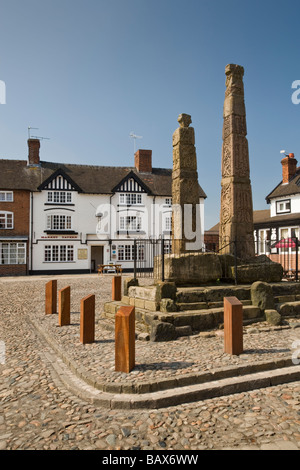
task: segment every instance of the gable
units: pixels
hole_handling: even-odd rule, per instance
[[[141,181],[135,173],[131,172],[126,176],[126,177],[122,179],[118,185],[114,187],[112,191],[114,192],[139,193],[151,193],[150,189]]]
[[[53,190],[57,191],[61,190],[76,191],[81,192],[80,188],[62,169],[58,169],[49,177],[37,188],[40,190]]]

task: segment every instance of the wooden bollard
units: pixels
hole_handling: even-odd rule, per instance
[[[81,298],[80,321],[80,342],[84,344],[94,342],[95,334],[95,295],[90,295],[82,299]]]
[[[112,300],[115,301],[120,301],[121,299],[121,283],[122,277],[120,276],[114,276],[112,280]]]
[[[70,323],[70,286],[68,286],[58,291],[60,292],[59,293],[59,302],[58,300],[59,305],[58,310],[59,326],[63,326],[71,324]]]
[[[118,371],[128,373],[135,367],[135,307],[131,306],[122,306],[115,315],[115,371]]]
[[[45,314],[52,314],[57,312],[57,280],[53,280],[48,282],[47,281],[45,288]]]
[[[224,352],[233,355],[238,355],[243,353],[243,306],[241,302],[235,297],[225,297],[224,300]]]

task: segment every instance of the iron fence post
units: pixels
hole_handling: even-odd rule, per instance
[[[136,267],[137,261],[137,255],[136,257],[137,249],[137,242],[135,238],[134,240],[134,278],[136,281],[136,271],[137,265]]]
[[[296,271],[295,280],[298,281],[298,237],[295,238],[296,252]]]
[[[162,235],[161,244],[161,264],[162,268],[161,277],[163,283],[165,279],[164,274],[164,260],[165,262],[164,257],[164,238]]]

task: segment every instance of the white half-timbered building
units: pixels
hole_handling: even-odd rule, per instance
[[[135,155],[134,166],[119,167],[64,164],[41,161],[39,154],[40,142],[36,139],[28,139],[29,152],[28,161],[6,160],[0,172],[0,191],[13,186],[12,178],[18,178],[18,187],[30,190],[30,199],[28,249],[28,272],[37,274],[72,273],[81,273],[96,272],[99,266],[111,262],[121,265],[124,272],[133,270],[134,248],[134,240],[156,239],[160,237],[171,238],[172,200],[172,169],[152,168],[152,150],[138,150]],[[199,204],[201,227],[197,227],[204,241],[204,201],[206,196],[199,184]],[[143,250],[143,244],[139,242],[137,256],[138,261],[145,261],[145,254]],[[18,168],[18,174],[14,174],[14,168]]]

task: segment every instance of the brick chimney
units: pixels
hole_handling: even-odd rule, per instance
[[[39,153],[40,145],[40,141],[39,139],[35,139],[31,138],[29,139],[28,140],[28,165],[39,165],[40,163],[40,157]]]
[[[136,168],[138,172],[149,173],[153,172],[152,171],[152,150],[147,150],[139,149],[135,154],[135,168]]]
[[[295,174],[296,173],[297,161],[294,157],[294,153],[289,153],[291,154],[284,156],[286,157],[281,160],[282,168],[282,184],[287,184],[290,180]]]

